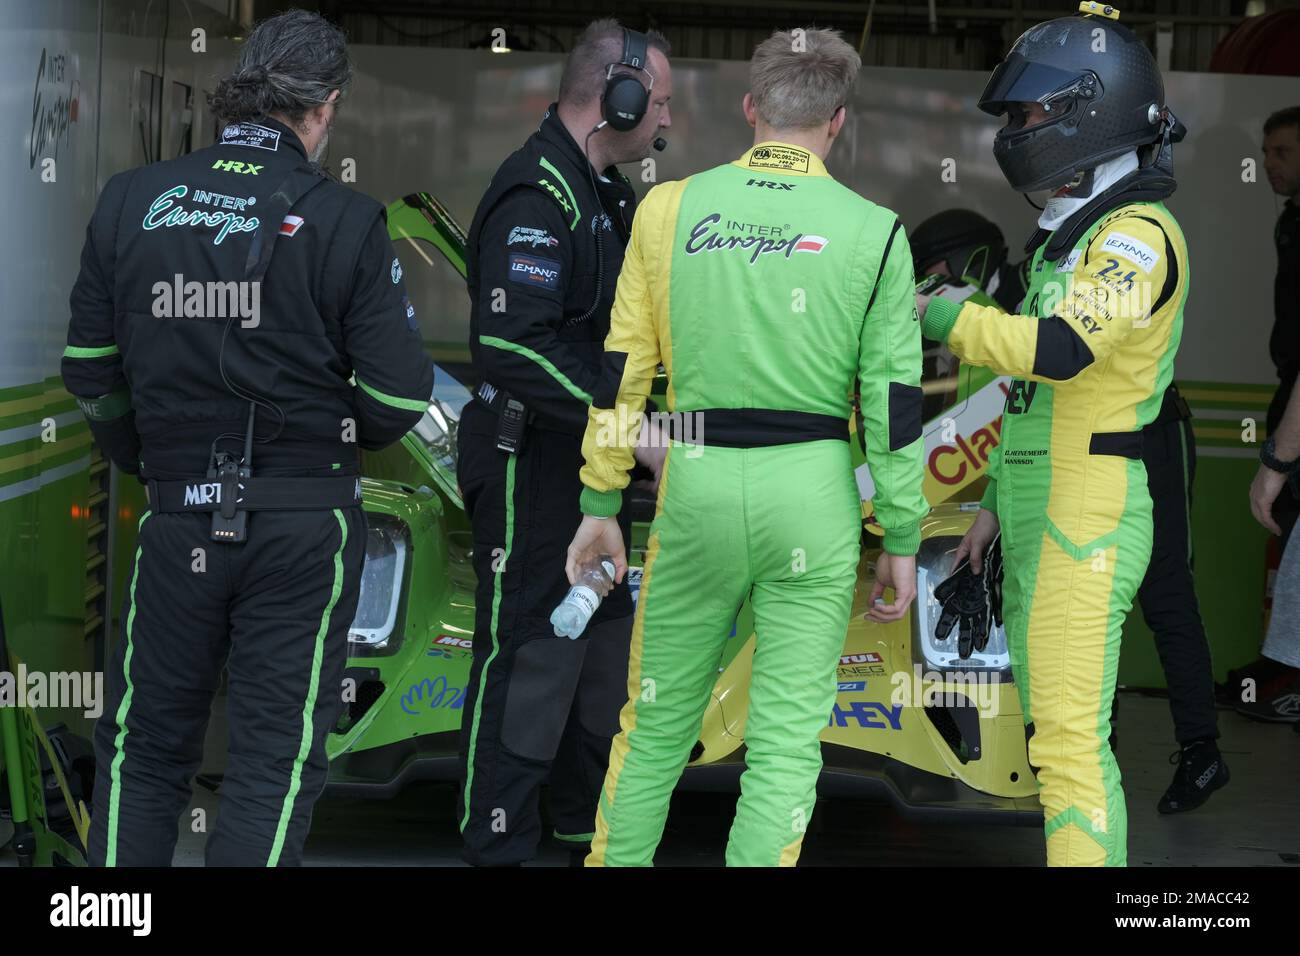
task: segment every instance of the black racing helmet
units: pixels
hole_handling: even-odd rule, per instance
[[[919,277],[937,262],[945,262],[951,275],[958,278],[969,277],[975,280],[982,289],[1007,259],[1007,245],[998,226],[977,212],[966,209],[949,209],[923,220],[908,237],[913,257],[915,274]]]
[[[1040,23],[1026,31],[994,70],[978,103],[980,109],[994,115],[1010,114],[1010,121],[996,135],[993,153],[1010,185],[1019,192],[1058,188],[1105,161],[1156,141],[1161,136],[1165,114],[1164,87],[1157,63],[1143,42],[1115,19],[1119,12],[1102,3],[1085,3],[1080,6],[1100,14],[1065,17]],[[1025,129],[1025,113],[1018,103],[1040,102],[1052,118]]]

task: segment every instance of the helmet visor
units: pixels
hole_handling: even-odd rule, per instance
[[[1008,112],[1008,104],[1030,102],[1049,103],[1056,96],[1071,93],[1090,79],[1090,75],[1076,70],[1065,70],[1032,60],[1013,52],[994,70],[978,103],[979,109],[996,116]]]

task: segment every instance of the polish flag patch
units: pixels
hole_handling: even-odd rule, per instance
[[[304,222],[304,218],[291,214],[285,216],[279,230],[279,236],[293,237]]]
[[[795,252],[807,252],[815,254],[819,254],[828,242],[828,238],[811,235],[806,235],[797,242],[794,249]]]

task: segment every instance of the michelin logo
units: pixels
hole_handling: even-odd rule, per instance
[[[1153,250],[1148,244],[1126,234],[1118,232],[1111,232],[1102,243],[1101,250],[1111,252],[1132,262],[1149,275],[1160,259],[1160,255]]]

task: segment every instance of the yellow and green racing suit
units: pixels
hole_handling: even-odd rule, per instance
[[[1141,429],[1155,418],[1172,377],[1188,288],[1188,255],[1178,223],[1162,203],[1140,202],[1123,205],[1100,217],[1056,262],[1044,259],[1045,244],[1035,253],[1023,315],[933,300],[922,323],[926,336],[943,341],[963,360],[1014,377],[1006,402],[1001,443],[990,464],[990,484],[982,503],[1000,519],[1005,562],[1004,620],[1043,806],[1048,865],[1126,865],[1126,815],[1118,768],[1109,744],[1111,706],[1115,690],[1122,626],[1144,575],[1151,552],[1152,507],[1142,458]]]
[[[757,635],[745,738],[748,765],[727,852],[729,865],[793,865],[811,814],[821,762],[819,737],[831,711],[859,561],[860,507],[848,441],[853,381],[859,379],[868,461],[876,483],[875,514],[885,530],[884,547],[900,556],[916,553],[923,514],[919,324],[916,320],[910,249],[896,216],[832,180],[817,156],[788,144],[764,142],[729,164],[651,190],[636,215],[606,341],[604,392],[594,395],[583,447],[583,512],[603,516],[617,511],[646,397],[659,364],[668,372],[667,411],[676,431],[661,479],[633,631],[626,703],[601,796],[589,865],[649,865],[662,833],[670,796],[698,735],[728,634],[745,597],[751,597]]]

